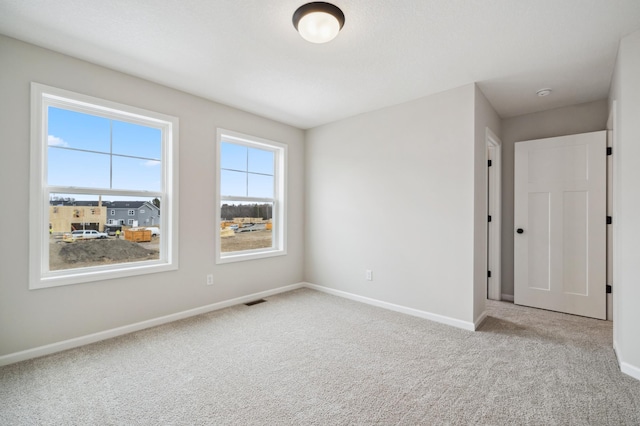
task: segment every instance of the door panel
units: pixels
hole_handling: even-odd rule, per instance
[[[538,192],[528,194],[529,198],[528,207],[528,215],[529,221],[527,232],[529,236],[527,239],[528,243],[527,249],[529,256],[528,262],[529,280],[528,284],[530,288],[542,290],[550,290],[550,260],[549,256],[550,232],[549,208],[550,206],[549,193],[542,193]]]
[[[606,250],[606,132],[591,133],[516,143],[515,149],[515,228],[523,228],[523,233],[514,233],[514,301],[518,304],[604,319],[606,318]]]
[[[587,200],[588,194],[584,191],[570,191],[564,193],[563,206],[563,276],[564,292],[579,295],[588,296],[588,220],[587,216],[588,206]]]

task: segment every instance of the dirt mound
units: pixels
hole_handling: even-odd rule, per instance
[[[66,263],[91,262],[115,263],[136,260],[144,260],[150,258],[157,258],[158,252],[155,250],[150,250],[143,247],[136,243],[120,239],[114,239],[112,240],[91,240],[77,241],[73,243],[64,244],[60,247],[59,256],[62,261]]]

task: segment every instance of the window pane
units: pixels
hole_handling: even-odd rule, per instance
[[[161,200],[137,196],[134,201],[129,197],[110,197],[95,195],[73,194],[51,194],[49,206],[49,270],[54,271],[159,259],[160,239],[160,220],[159,207]],[[136,229],[120,224],[130,220],[129,224],[137,224]],[[130,208],[134,207],[135,217],[127,216]],[[138,213],[144,205],[145,214]],[[116,212],[107,219],[107,213]]]
[[[112,188],[117,189],[141,190],[152,191],[161,191],[161,164],[159,161],[135,159],[134,158],[122,157],[113,155],[113,166],[112,171],[113,175]]]
[[[221,205],[221,220],[220,239],[221,252],[225,253],[273,247],[272,229],[273,203],[238,203],[223,202]]]
[[[247,196],[247,173],[224,170],[221,170],[221,180],[220,184],[221,196]]]
[[[53,107],[48,107],[48,145],[104,152],[110,152],[110,120],[105,118]]]
[[[52,147],[48,147],[48,184],[55,186],[68,186],[92,188],[109,188],[109,155],[105,154],[90,153]]]
[[[247,152],[248,148],[240,145],[222,142],[220,146],[221,154],[220,164],[222,169],[228,169],[242,171],[247,171]]]
[[[161,130],[156,128],[119,121],[114,120],[112,124],[113,128],[113,143],[112,148],[114,154],[128,155],[133,156],[155,159],[161,159]]]
[[[274,153],[270,151],[262,150],[261,149],[249,148],[248,153],[248,170],[249,172],[265,174],[272,175],[274,174]]]
[[[248,173],[248,196],[253,197],[269,198],[273,198],[274,194],[274,180],[273,176],[268,176]]]

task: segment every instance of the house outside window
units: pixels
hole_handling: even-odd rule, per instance
[[[134,216],[135,214],[135,210],[129,210],[128,213],[129,216]]]
[[[224,263],[256,259],[286,254],[286,176],[287,146],[284,144],[227,130],[219,129],[217,140],[217,168],[216,203],[218,210],[216,217],[218,233],[216,240],[216,263]]]
[[[29,289],[34,289],[87,282],[177,269],[177,213],[177,152],[178,122],[177,118],[32,82],[32,115],[30,217],[29,241],[30,253]],[[67,261],[56,252],[62,245],[56,243],[55,238],[63,238],[74,229],[95,229],[102,232],[107,224],[106,213],[108,207],[112,216],[116,216],[117,210],[109,205],[115,200],[122,202],[133,201],[150,204],[154,199],[160,207],[156,213],[162,232],[157,249],[142,259],[115,259],[106,263],[98,246],[89,248],[95,241],[83,242],[74,246],[79,250],[87,250],[84,262]],[[115,217],[109,220],[124,224],[122,219]]]

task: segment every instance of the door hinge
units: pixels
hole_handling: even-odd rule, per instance
[[[488,222],[491,222],[492,221],[492,217],[490,214],[488,217]]]
[[[611,294],[612,292],[612,286],[610,285],[606,285],[606,292],[607,294]]]
[[[607,216],[606,219],[606,224],[612,224],[612,216]]]
[[[491,278],[491,271],[488,271],[488,275],[487,273],[488,278]]]
[[[488,160],[488,167],[491,167],[492,165],[492,160]]]

